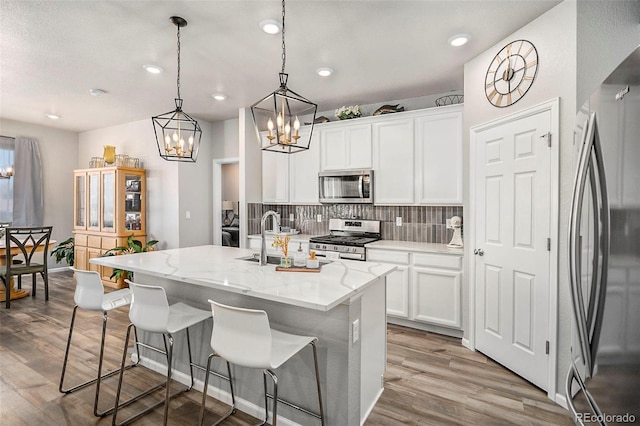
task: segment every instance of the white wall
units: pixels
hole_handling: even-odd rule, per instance
[[[239,156],[239,119],[231,119],[213,123],[211,136],[212,146],[212,159],[218,159],[235,158]]]
[[[41,156],[44,185],[44,224],[53,226],[52,238],[60,242],[72,236],[73,226],[73,171],[77,163],[78,153],[78,133],[56,129],[36,124],[32,124],[6,119],[0,119],[0,135],[11,137],[24,136],[38,140]],[[55,260],[49,257],[49,266],[55,267]]]
[[[640,43],[640,0],[619,0],[613,1],[602,0],[598,1],[577,1],[578,20],[577,27],[578,44],[577,49],[577,68],[579,77],[577,83],[577,107],[579,108],[604,80]]]
[[[147,238],[159,240],[158,248],[162,249],[207,244],[211,242],[211,123],[199,121],[203,133],[199,157],[196,163],[180,163],[163,160],[159,155],[151,119],[80,133],[77,168],[86,168],[91,156],[102,156],[104,144],[116,146],[116,152],[139,158],[147,172]],[[186,211],[190,211],[192,216],[190,220],[185,219]]]
[[[570,361],[571,324],[572,318],[569,292],[566,236],[568,231],[567,219],[570,208],[575,166],[575,148],[573,140],[576,113],[592,89],[598,86],[603,80],[640,42],[640,2],[599,0],[585,1],[566,0],[497,44],[465,65],[464,149],[463,156],[466,186],[464,195],[465,212],[469,212],[469,192],[473,185],[469,175],[469,131],[471,127],[532,106],[552,98],[560,97],[560,160],[558,292],[558,333],[556,390],[560,395],[565,393],[563,384]],[[484,80],[488,65],[495,54],[508,42],[521,38],[529,40],[537,47],[539,59],[538,75],[530,90],[520,101],[508,108],[495,108],[488,102],[484,93]],[[465,264],[463,291],[463,322],[465,326],[465,337],[469,337],[468,316],[468,295],[470,272]],[[467,246],[464,253],[468,260],[473,255],[473,247]],[[600,50],[588,49],[584,46],[601,46]]]

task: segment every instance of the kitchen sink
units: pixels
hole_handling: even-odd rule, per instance
[[[259,263],[259,255],[250,255],[252,256],[248,256],[236,258],[238,260],[254,262]],[[278,265],[280,264],[281,258],[280,256],[272,256],[268,255],[267,258],[267,264],[271,264]]]

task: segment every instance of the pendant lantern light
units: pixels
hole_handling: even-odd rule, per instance
[[[304,151],[309,149],[317,109],[317,105],[287,87],[288,75],[285,71],[286,57],[285,32],[285,1],[282,0],[282,67],[279,76],[280,86],[273,92],[269,94],[251,106],[251,111],[258,139],[263,150],[289,154]],[[301,130],[301,126],[303,120],[310,123],[308,129]]]
[[[182,107],[183,100],[180,95],[180,28],[187,26],[187,21],[180,17],[174,16],[169,19],[177,28],[177,97],[175,100],[176,109],[170,112],[160,115],[152,117],[158,150],[161,157],[169,161],[195,162],[198,154],[202,132],[198,122],[187,114],[183,112]]]

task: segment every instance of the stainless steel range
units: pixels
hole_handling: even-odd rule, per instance
[[[309,249],[315,251],[317,256],[324,257],[331,259],[339,259],[366,260],[365,244],[367,244],[381,239],[380,228],[380,221],[372,220],[348,219],[329,219],[329,235],[314,237],[310,238],[310,242]]]

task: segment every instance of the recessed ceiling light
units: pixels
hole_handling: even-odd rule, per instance
[[[461,46],[465,44],[469,41],[471,37],[470,35],[465,33],[460,33],[462,34],[457,34],[450,37],[448,41],[448,43],[452,46],[457,47]]]
[[[280,24],[278,21],[271,19],[266,19],[261,21],[260,22],[260,27],[265,33],[275,35],[273,34],[278,34],[280,31]]]
[[[326,77],[332,75],[333,71],[331,68],[325,67],[321,67],[317,69],[316,68],[316,72],[319,76]]]
[[[98,88],[91,88],[90,90],[89,88],[89,93],[94,96],[98,97],[103,95],[107,93],[106,91]]]
[[[220,93],[215,93],[217,94],[213,94],[212,96],[215,100],[222,101],[226,99],[228,97],[224,94]]]
[[[163,68],[159,67],[161,66],[153,65],[143,65],[143,68],[150,73],[154,74],[158,74],[163,72]]]
[[[44,115],[50,119],[55,120],[56,120],[60,118],[60,116],[55,114],[49,113],[48,113]]]

